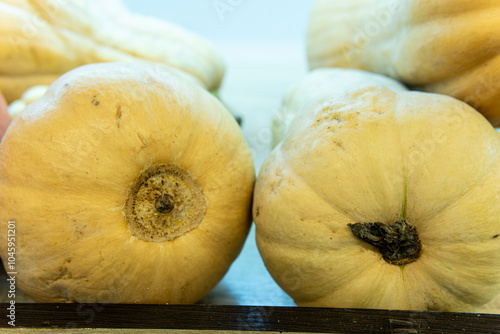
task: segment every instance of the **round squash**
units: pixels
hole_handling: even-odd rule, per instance
[[[480,112],[495,126],[500,126],[500,41],[498,32],[500,28],[500,2],[490,0],[473,0],[408,1],[386,0],[354,0],[348,2],[329,0],[317,0],[311,14],[307,34],[307,51],[310,68],[334,67],[355,68],[389,76],[420,90],[449,95],[466,102]]]
[[[11,118],[8,112],[7,104],[2,94],[0,92],[0,140],[1,140],[5,132],[11,121]]]
[[[317,86],[316,99],[310,98],[307,87],[299,85],[294,88],[302,103],[284,138],[265,161],[256,183],[253,212],[258,247],[267,268],[279,285],[301,306],[457,311],[471,311],[493,299],[500,291],[500,135],[482,115],[464,103],[444,95],[409,91],[391,79],[381,80],[379,75],[356,70],[324,69],[311,73],[326,84]]]
[[[13,120],[0,146],[0,221],[15,221],[16,235],[16,285],[35,301],[43,302],[181,303],[193,303],[210,291],[223,276],[242,248],[251,223],[251,199],[255,176],[250,150],[235,120],[220,102],[208,92],[180,76],[178,72],[160,65],[133,63],[107,63],[88,65],[73,70],[59,78],[42,97],[31,104]],[[7,258],[7,224],[1,224],[0,254],[6,265]]]

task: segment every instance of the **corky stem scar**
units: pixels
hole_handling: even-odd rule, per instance
[[[378,248],[386,262],[396,265],[404,265],[415,261],[421,256],[422,246],[416,228],[408,223],[403,218],[391,224],[386,224],[378,222],[372,223],[357,223],[348,225],[354,235],[369,244]]]
[[[135,236],[145,241],[163,242],[173,240],[196,228],[203,219],[206,211],[206,201],[199,184],[188,172],[173,164],[166,164],[151,167],[143,172],[131,186],[125,206],[125,214],[130,232]]]

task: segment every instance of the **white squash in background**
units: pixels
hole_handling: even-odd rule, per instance
[[[148,17],[128,11],[120,0],[82,0],[68,1],[46,0],[0,0],[0,89],[9,103],[20,98],[27,89],[36,85],[48,85],[65,72],[82,65],[100,62],[148,60],[157,62],[177,68],[197,78],[206,89],[213,91],[218,89],[224,73],[224,66],[221,56],[208,41],[174,24],[152,17]]]
[[[25,92],[23,94],[20,99],[13,101],[8,107],[8,113],[12,118],[16,116],[26,108],[30,104],[38,99],[44,95],[48,88],[48,85],[38,85],[30,88]]]

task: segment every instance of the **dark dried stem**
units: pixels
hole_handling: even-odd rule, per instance
[[[415,227],[407,223],[405,219],[401,219],[391,224],[386,224],[378,222],[372,223],[362,223],[348,224],[353,234],[362,240],[378,248],[386,262],[396,265],[404,265],[416,261],[420,256],[422,248],[418,234]]]
[[[157,211],[164,214],[169,213],[174,209],[175,202],[172,196],[168,194],[164,194],[156,199],[155,206],[155,207]]]

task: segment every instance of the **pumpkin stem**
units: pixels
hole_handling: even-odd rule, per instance
[[[196,228],[203,219],[206,211],[206,201],[200,186],[192,176],[186,171],[173,164],[167,164],[153,166],[142,172],[130,189],[125,208],[125,214],[130,232],[135,236],[145,241],[161,242],[173,240]]]
[[[417,232],[415,227],[407,223],[405,219],[401,219],[391,224],[386,224],[378,222],[372,223],[357,223],[348,225],[354,235],[364,241],[378,248],[386,262],[396,265],[404,265],[416,261],[420,256],[422,250],[422,246]]]
[[[155,206],[156,210],[159,212],[164,214],[169,213],[174,209],[175,203],[173,197],[168,194],[165,194],[160,196],[156,199]]]

